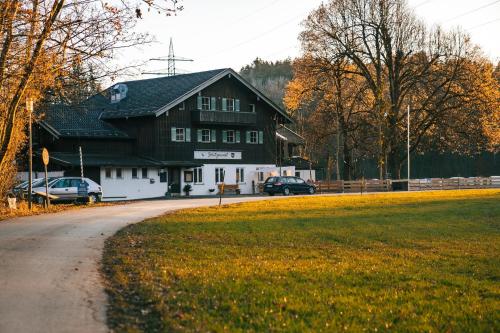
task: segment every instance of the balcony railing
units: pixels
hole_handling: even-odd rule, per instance
[[[231,125],[256,125],[256,113],[252,112],[221,111],[208,111],[192,110],[192,121],[202,124],[208,124]]]

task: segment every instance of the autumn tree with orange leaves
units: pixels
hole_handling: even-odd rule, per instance
[[[314,59],[316,64],[324,64],[324,68],[315,72],[322,76],[333,65],[340,61],[349,63],[339,74],[343,77],[352,75],[363,81],[362,85],[370,90],[365,101],[372,101],[369,109],[370,133],[375,133],[370,150],[376,151],[380,177],[389,172],[393,178],[400,178],[402,167],[406,159],[406,111],[409,104],[411,111],[411,152],[420,152],[432,149],[457,151],[464,154],[476,152],[487,147],[495,149],[494,141],[498,134],[498,84],[493,80],[491,64],[482,57],[480,49],[471,42],[468,35],[458,30],[447,32],[438,27],[430,29],[415,16],[404,0],[331,0],[310,14],[304,23],[305,29],[300,36],[306,58]],[[331,85],[330,91],[336,91],[336,87]],[[328,125],[336,128],[335,121]]]
[[[117,74],[115,69],[109,67],[109,61],[114,55],[116,50],[150,41],[147,35],[133,33],[133,27],[144,14],[144,9],[160,11],[170,15],[182,9],[178,0],[126,0],[111,2],[92,0],[81,1],[73,0],[6,0],[0,2],[0,197],[11,184],[16,168],[13,160],[22,147],[25,141],[24,129],[27,123],[28,115],[25,109],[25,100],[29,97],[37,101],[46,89],[56,90],[61,88],[58,78],[64,77],[76,64],[84,68],[91,68],[103,75]]]

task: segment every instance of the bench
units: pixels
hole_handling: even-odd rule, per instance
[[[218,184],[218,187],[219,193],[224,194],[229,192],[233,192],[236,194],[240,194],[240,192],[239,185],[235,184]]]

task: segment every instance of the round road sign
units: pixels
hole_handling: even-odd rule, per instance
[[[42,160],[44,164],[44,165],[48,165],[49,161],[49,154],[47,149],[45,148],[43,148],[42,153]]]

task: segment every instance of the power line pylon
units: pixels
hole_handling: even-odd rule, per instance
[[[170,38],[169,53],[167,57],[152,58],[149,60],[154,61],[167,61],[168,66],[167,71],[167,73],[153,72],[145,72],[141,74],[161,75],[165,75],[170,76],[176,75],[176,61],[180,61],[191,62],[195,60],[181,57],[176,57],[174,51],[172,38]]]

